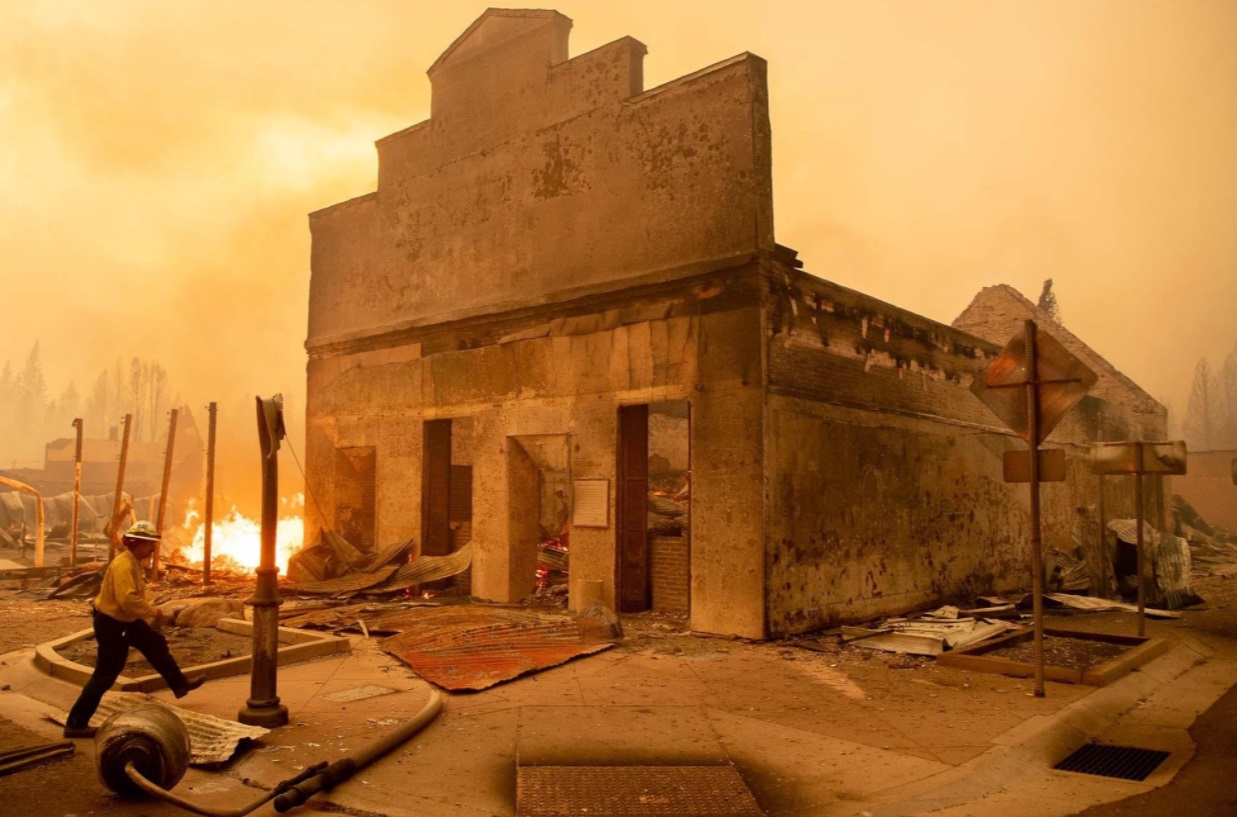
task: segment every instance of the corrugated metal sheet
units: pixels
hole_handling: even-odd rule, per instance
[[[456,552],[441,556],[422,556],[402,566],[380,589],[384,592],[391,592],[457,575],[470,568],[473,549],[470,542]]]
[[[402,633],[379,642],[382,649],[402,660],[427,681],[450,690],[480,690],[525,674],[556,666],[576,657],[594,653],[614,646],[612,641],[599,639],[603,628],[593,621],[518,609],[458,605],[446,608],[418,609],[381,619],[381,626],[390,629],[404,629]]]
[[[316,582],[293,585],[293,591],[297,593],[330,595],[335,593],[356,592],[379,585],[387,581],[398,570],[398,566],[390,565],[371,572],[348,574],[337,578]]]
[[[366,604],[353,604],[349,605],[334,605],[324,609],[316,609],[298,613],[294,610],[290,611],[288,618],[281,618],[280,626],[296,628],[324,628],[329,629],[342,626],[354,625],[363,612],[370,605]]]
[[[1193,590],[1190,583],[1192,566],[1189,544],[1186,539],[1160,531],[1143,521],[1144,550],[1149,558],[1147,568],[1148,577],[1152,579],[1163,596],[1162,604],[1169,609],[1177,609],[1198,603],[1201,599]],[[1138,519],[1113,519],[1107,525],[1124,543],[1137,545]]]

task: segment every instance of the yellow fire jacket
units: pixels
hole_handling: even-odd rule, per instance
[[[146,597],[142,567],[134,554],[123,547],[104,574],[100,594],[94,600],[95,609],[119,621],[131,622],[140,618],[154,625],[159,611]]]

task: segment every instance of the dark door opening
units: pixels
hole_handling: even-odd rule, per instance
[[[669,401],[620,408],[617,465],[616,526],[617,545],[616,596],[620,613],[634,613],[650,609],[677,614],[690,614],[690,407],[688,401]]]
[[[422,494],[422,555],[444,555],[458,550],[471,540],[472,502],[472,418],[463,418],[458,420],[446,419],[425,421],[423,425]]]
[[[616,530],[618,542],[617,598],[620,612],[633,613],[649,609],[651,596],[647,523],[648,509],[648,405],[635,405],[619,407],[618,470],[616,505]]]

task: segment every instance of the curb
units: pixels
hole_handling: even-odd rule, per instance
[[[996,792],[1015,776],[1024,777],[1029,769],[1047,770],[1115,723],[1148,696],[1210,661],[1215,652],[1203,644],[1193,641],[1179,643],[1165,654],[1109,685],[1101,688],[1070,704],[1053,716],[1037,715],[993,739],[994,747],[947,772],[882,793],[883,804],[865,809],[874,817],[899,817],[973,802]]]
[[[278,627],[277,661],[279,665],[287,665],[348,652],[352,649],[349,639],[313,631]],[[93,629],[87,629],[36,646],[33,658],[34,666],[44,674],[82,687],[93,675],[93,668],[72,661],[59,654],[59,649],[93,638]],[[249,673],[252,665],[252,656],[246,655],[183,669],[186,674],[203,673],[209,680]],[[123,675],[118,678],[112,689],[127,692],[151,692],[167,688],[167,683],[159,674],[154,673],[132,679]],[[246,636],[252,633],[253,625],[252,621],[226,618],[219,621],[218,628],[232,634]]]

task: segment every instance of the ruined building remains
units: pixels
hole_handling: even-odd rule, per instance
[[[572,607],[600,585],[604,600],[622,612],[653,608],[688,612],[693,630],[758,638],[818,628],[980,592],[1028,584],[1026,489],[1002,482],[1002,452],[1023,447],[967,389],[999,348],[1005,334],[980,331],[991,314],[954,328],[807,274],[793,251],[775,243],[766,63],[746,52],[650,90],[642,82],[643,43],[627,37],[569,59],[570,20],[557,12],[489,9],[430,66],[431,118],[378,141],[378,190],[314,213],[308,349],[307,469],[311,495],[306,537],[326,526],[368,551],[413,538],[420,554],[442,554],[472,542],[471,594],[498,602],[520,600],[533,589],[541,540],[568,532]],[[1163,409],[1123,404],[1134,387],[1107,368],[1100,377],[1110,387],[1071,413],[1049,441],[1069,450],[1069,480],[1045,489],[1046,542],[1068,542],[1079,512],[1097,501],[1082,455],[1103,424],[1162,429]]]

